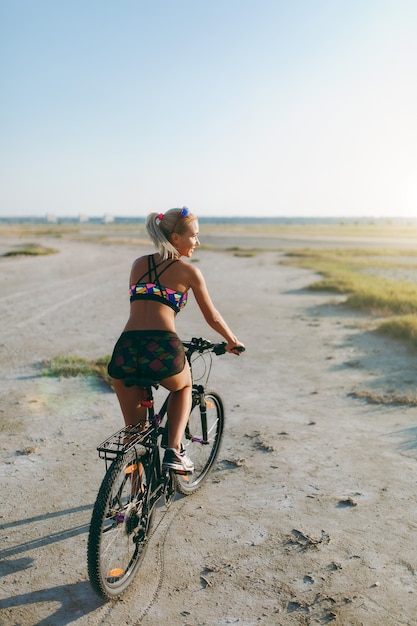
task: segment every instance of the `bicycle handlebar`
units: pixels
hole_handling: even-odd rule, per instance
[[[213,343],[203,338],[192,338],[192,341],[184,341],[182,342],[187,351],[187,353],[190,357],[195,351],[201,353],[211,351],[217,355],[221,355],[226,353],[226,342],[217,343]],[[242,352],[246,349],[242,346],[236,346],[236,350],[239,352]]]

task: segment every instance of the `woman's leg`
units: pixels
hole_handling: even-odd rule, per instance
[[[147,415],[147,408],[140,405],[143,398],[143,390],[137,387],[126,387],[121,379],[112,379],[112,384],[118,398],[119,402],[126,426],[141,425],[145,427]],[[138,462],[137,467],[130,475],[132,490],[132,498],[139,492],[143,493],[144,489],[142,482],[143,470],[143,464]]]
[[[141,401],[143,398],[143,390],[137,387],[126,387],[122,379],[112,379],[113,386],[119,401],[119,402],[124,419],[126,425],[130,425],[145,424],[147,416],[147,408],[141,406]]]
[[[192,395],[191,391],[192,387],[191,374],[187,361],[182,372],[161,381],[162,385],[171,392],[168,404],[168,447],[180,451],[182,440],[190,413],[192,401]]]

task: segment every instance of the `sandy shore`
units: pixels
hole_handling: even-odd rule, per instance
[[[392,626],[416,624],[417,582],[416,514],[417,409],[411,406],[369,405],[349,395],[356,390],[415,392],[417,368],[415,355],[403,346],[373,334],[371,319],[343,309],[341,298],[305,290],[315,278],[314,273],[280,265],[281,251],[266,251],[242,258],[223,251],[202,250],[196,254],[216,303],[248,350],[239,360],[229,354],[216,361],[210,385],[223,395],[227,411],[227,430],[216,469],[205,486],[192,497],[177,499],[154,532],[144,564],[131,588],[119,602],[105,604],[91,591],[86,571],[86,547],[90,515],[104,468],[95,451],[96,445],[122,424],[115,396],[90,379],[48,379],[40,376],[41,361],[60,354],[99,357],[109,354],[124,323],[128,308],[126,293],[129,268],[134,257],[151,248],[45,239],[44,244],[59,249],[59,254],[42,257],[0,258],[1,477],[0,490],[1,554],[0,625],[26,626],[171,624],[175,626],[339,624],[349,626]],[[192,302],[178,318],[178,332],[185,338],[198,335],[216,339]],[[0,254],[17,242],[10,238],[0,240]]]

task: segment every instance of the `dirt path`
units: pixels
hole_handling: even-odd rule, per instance
[[[223,252],[201,251],[198,256],[216,303],[239,337],[247,343],[247,353],[238,360],[228,355],[215,363],[211,385],[222,393],[227,407],[227,431],[216,470],[206,485],[193,497],[178,499],[156,529],[142,569],[130,591],[116,604],[103,604],[91,590],[86,573],[86,543],[91,510],[104,469],[95,454],[95,445],[121,424],[116,398],[89,379],[54,380],[40,377],[40,361],[61,354],[78,354],[92,358],[109,354],[127,315],[127,273],[136,252],[132,247],[46,241],[61,252],[49,257],[0,259],[1,477],[0,489],[1,557],[0,624],[5,626],[60,625],[170,624],[174,626],[335,624],[377,626],[415,625],[416,575],[415,507],[417,442],[416,407],[366,404],[348,395],[354,390],[414,392],[417,371],[415,353],[372,334],[367,318],[350,315],[329,296],[305,291],[313,277],[310,272],[279,265],[280,253],[264,252],[252,257],[236,257]],[[178,319],[180,335],[213,337],[192,302]]]

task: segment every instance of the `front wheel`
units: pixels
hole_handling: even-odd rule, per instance
[[[219,452],[224,426],[224,411],[222,399],[216,392],[204,392],[202,401],[201,395],[193,391],[193,405],[185,432],[183,443],[186,453],[193,462],[195,468],[193,473],[188,475],[176,474],[177,491],[188,496],[199,488],[212,469]]]
[[[88,540],[88,573],[93,588],[104,600],[119,597],[131,583],[144,555],[149,537],[152,520],[153,510],[150,506],[149,492],[150,484],[150,471],[147,455],[141,455],[133,448],[120,458],[113,461],[104,478],[93,509]]]

